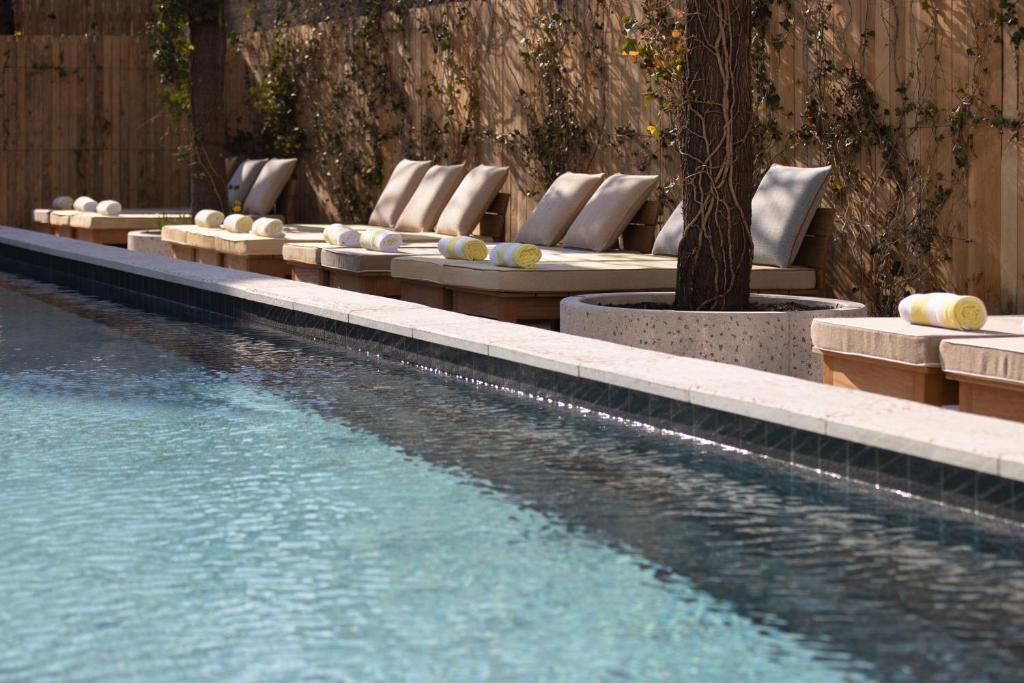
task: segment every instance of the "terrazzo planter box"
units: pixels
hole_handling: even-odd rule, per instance
[[[784,295],[755,294],[750,297],[752,302],[773,303],[793,302],[806,306],[819,306],[819,310],[727,312],[702,312],[625,308],[621,306],[640,303],[672,303],[674,293],[633,292],[583,295],[564,299],[560,308],[561,332],[679,355],[738,365],[820,382],[822,375],[822,357],[813,353],[810,335],[811,320],[820,317],[862,317],[867,313],[863,304],[842,300]]]

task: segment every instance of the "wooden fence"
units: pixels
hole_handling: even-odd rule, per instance
[[[461,61],[471,78],[476,132],[490,130],[504,134],[527,125],[518,92],[536,89],[520,53],[539,12],[556,10],[577,17],[583,25],[598,26],[584,51],[605,51],[609,66],[602,79],[580,77],[578,90],[591,107],[604,139],[611,139],[624,127],[643,132],[648,124],[671,125],[643,101],[644,74],[620,54],[622,15],[638,13],[636,0],[584,0],[568,3],[523,0],[497,3],[468,0],[413,8],[371,48],[383,51],[403,75],[396,87],[403,90],[409,105],[405,115],[409,130],[420,129],[438,105],[427,97],[432,85],[447,78],[444,60]],[[1022,73],[1007,31],[1002,44],[975,42],[979,26],[990,25],[997,0],[936,0],[927,4],[908,0],[843,0],[834,3],[830,24],[832,46],[841,62],[858,67],[878,96],[882,109],[898,107],[902,91],[909,89],[917,100],[933,102],[943,116],[961,104],[959,86],[972,77],[978,85],[972,111],[979,114],[989,103],[999,105],[1007,117],[1018,116]],[[978,125],[972,134],[973,152],[969,171],[944,207],[940,228],[949,239],[949,260],[938,263],[942,285],[983,297],[993,312],[1024,311],[1024,207],[1020,187],[1024,158],[1013,134]],[[885,213],[880,195],[856,198],[860,204],[841,218],[832,287],[838,295],[870,301],[878,266],[869,254],[874,236],[869,215]],[[770,62],[782,103],[780,122],[785,131],[800,126],[813,48],[799,14],[813,2],[775,3],[772,27],[794,18],[794,29]],[[253,4],[228,0],[229,29],[242,31],[241,49],[231,56],[228,72],[229,126],[253,122],[244,104],[247,81],[264,74],[269,30],[253,24],[253,17],[267,14],[268,0]],[[318,56],[319,63],[334,63],[335,75],[302,86],[300,122],[312,134],[312,116],[334,116],[332,110],[365,107],[365,102],[330,103],[314,91],[345,77],[345,51],[351,43],[352,26],[341,21],[332,26],[301,26],[291,30],[300,38],[314,31],[327,31],[329,51]],[[510,223],[518,226],[537,200],[527,192],[536,189],[519,159],[491,137],[476,136],[460,154],[469,161],[512,165]],[[300,194],[307,220],[360,218],[341,214],[316,148],[303,155],[304,179]],[[600,149],[581,170],[659,172],[665,180],[678,174],[678,160],[670,153],[644,163],[613,146]],[[907,147],[928,160],[927,173],[951,175],[954,163],[950,144],[929,149],[929,131],[917,131]],[[466,13],[453,26],[451,52],[439,53],[434,25],[462,7]],[[382,143],[387,169],[410,147],[401,135]],[[788,160],[809,164],[822,163],[818,149],[796,149]],[[968,52],[981,49],[985,68]],[[566,54],[567,63],[585,56]],[[865,171],[879,161],[865,159]]]
[[[101,36],[127,35],[144,36],[147,22],[151,16],[153,3],[149,0],[14,0],[15,29],[25,36],[36,35],[59,35],[74,36],[87,34]]]
[[[98,199],[115,198],[127,207],[178,207],[188,205],[187,169],[173,157],[180,142],[163,110],[146,38],[129,36],[72,36],[24,35],[20,37],[0,36],[0,115],[2,119],[0,169],[0,222],[11,225],[25,225],[33,207],[48,206],[53,196],[87,194]]]

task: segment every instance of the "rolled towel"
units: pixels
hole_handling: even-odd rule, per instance
[[[962,330],[977,330],[983,327],[987,319],[987,312],[983,301],[974,296],[940,293],[914,294],[901,300],[898,307],[901,318],[913,324],[923,325]]]
[[[379,229],[381,230],[370,230],[362,233],[360,237],[360,246],[365,249],[374,251],[394,253],[398,252],[402,244],[402,237],[400,233],[389,230]]]
[[[201,210],[194,215],[194,222],[196,226],[210,228],[218,228],[223,225],[225,218],[224,214],[220,211],[206,209],[208,210]]]
[[[272,238],[279,238],[284,237],[285,233],[282,221],[275,218],[263,217],[254,221],[251,230],[252,234],[263,237]]]
[[[482,241],[473,237],[462,236],[458,237],[443,237],[438,243],[438,250],[445,258],[462,260],[479,261],[486,260],[488,256],[487,245]]]
[[[98,206],[97,201],[87,196],[78,196],[73,203],[73,209],[82,212],[95,212]]]
[[[541,249],[532,244],[518,243],[499,243],[492,248],[490,254],[490,260],[497,265],[501,266],[519,268],[534,268],[540,262],[542,255]]]
[[[325,228],[323,235],[325,241],[336,246],[347,247],[359,247],[361,239],[360,233],[354,229],[339,223],[334,223]]]
[[[54,198],[51,205],[53,210],[72,210],[74,207],[74,199],[68,196],[59,196]]]
[[[97,206],[97,212],[103,215],[110,216],[117,216],[122,212],[122,207],[120,203],[114,200],[103,200]]]
[[[253,219],[247,215],[235,213],[228,216],[224,219],[222,226],[225,230],[236,233],[247,233],[251,231],[253,226]]]

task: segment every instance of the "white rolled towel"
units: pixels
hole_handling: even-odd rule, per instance
[[[482,261],[488,259],[488,250],[486,244],[481,240],[469,236],[443,237],[438,242],[438,251],[447,259]]]
[[[103,200],[97,206],[97,212],[103,215],[110,216],[117,216],[122,212],[122,207],[120,203],[114,200]]]
[[[333,245],[344,247],[360,247],[361,235],[357,230],[339,223],[334,223],[324,229],[323,237],[325,241]]]
[[[252,234],[263,237],[274,238],[278,238],[283,237],[285,233],[282,221],[275,218],[263,217],[254,221],[251,230]]]
[[[194,219],[195,226],[210,228],[220,228],[224,222],[225,218],[224,214],[220,211],[206,209],[208,210],[201,210],[195,214]]]
[[[393,253],[397,253],[402,245],[402,237],[400,233],[389,230],[380,229],[367,231],[362,233],[360,239],[360,246],[365,249],[375,251]]]
[[[232,214],[225,217],[222,227],[226,230],[236,233],[247,233],[251,231],[253,226],[253,220],[250,216],[243,214]]]
[[[95,212],[98,206],[97,201],[87,196],[78,196],[73,203],[73,209],[82,212]]]
[[[69,196],[58,196],[52,200],[52,209],[57,210],[72,210],[74,207],[74,199]]]

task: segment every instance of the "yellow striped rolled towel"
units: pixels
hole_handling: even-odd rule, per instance
[[[111,216],[118,216],[122,210],[122,205],[115,200],[111,200],[107,199],[98,203],[96,211],[102,215]]]
[[[253,226],[253,219],[247,215],[238,213],[234,213],[225,217],[222,227],[226,230],[236,233],[247,233],[251,231]]]
[[[194,222],[196,226],[208,228],[220,228],[224,222],[225,218],[224,214],[220,211],[206,209],[208,210],[201,210],[194,215]]]
[[[488,252],[486,244],[478,239],[466,236],[458,237],[443,237],[438,243],[438,250],[446,259],[477,261],[487,260]]]
[[[987,319],[987,312],[984,304],[978,297],[938,292],[940,293],[912,294],[899,302],[899,313],[901,318],[913,324],[924,325],[961,330],[977,330],[983,327]]]
[[[284,227],[282,221],[275,218],[263,217],[254,221],[251,229],[251,233],[258,236],[270,238],[282,238],[285,234]]]
[[[521,268],[534,268],[541,261],[542,251],[536,245],[521,243],[499,243],[492,248],[490,254],[490,260],[497,265],[506,267]]]
[[[366,231],[360,234],[360,246],[365,249],[375,251],[393,253],[397,253],[402,244],[402,237],[400,233],[390,230],[380,229]]]
[[[72,210],[74,207],[74,199],[69,196],[57,196],[52,202],[52,209],[57,210]]]
[[[354,229],[339,223],[334,223],[325,228],[323,235],[324,241],[336,246],[345,247],[360,247],[361,234]]]
[[[97,201],[87,196],[78,196],[73,203],[73,209],[82,212],[95,212],[98,205]]]

